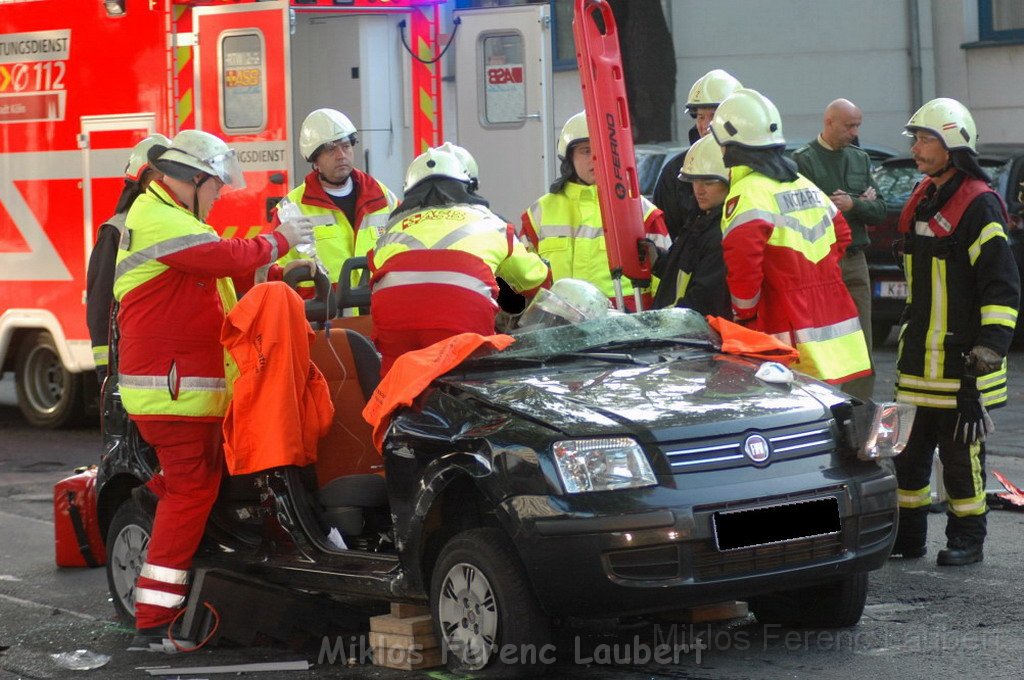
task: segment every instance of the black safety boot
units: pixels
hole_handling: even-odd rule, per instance
[[[928,507],[919,508],[900,508],[896,541],[890,554],[893,557],[901,557],[905,559],[916,559],[924,556],[927,551],[926,544]]]
[[[170,638],[167,624],[151,628],[137,629],[135,634],[126,651],[136,651],[173,654],[179,651],[175,643],[186,650],[192,649],[195,645],[193,641],[181,639],[175,634],[173,643]]]
[[[983,561],[983,542],[963,537],[956,536],[947,540],[947,548],[940,551],[937,556],[937,566],[961,566]]]

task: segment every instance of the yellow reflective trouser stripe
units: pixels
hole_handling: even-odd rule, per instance
[[[835,380],[870,369],[870,364],[863,332],[858,328],[855,332],[835,338],[811,342],[796,342],[795,347],[799,353],[799,361],[792,367],[823,380]]]
[[[947,330],[946,279],[946,264],[944,260],[932,258],[932,274],[931,291],[932,295],[929,324],[925,341],[925,347],[927,358],[925,369],[926,378],[942,378],[945,361],[945,353],[944,344]]]
[[[987,508],[985,491],[983,482],[980,455],[982,444],[978,442],[970,446],[969,457],[970,455],[972,485],[975,495],[968,498],[948,498],[950,510],[953,514],[960,517],[967,516],[972,516],[984,514]]]
[[[96,366],[104,366],[108,364],[109,358],[109,346],[94,346],[92,349],[93,358]]]
[[[931,505],[931,494],[930,485],[917,490],[906,490],[901,488],[897,490],[898,506],[904,508],[915,508],[927,506]]]
[[[676,290],[676,303],[684,297],[692,275],[691,273],[680,270],[677,275]]]
[[[981,325],[1002,325],[1011,328],[1015,328],[1017,319],[1017,310],[1009,306],[995,305],[983,305],[980,310],[981,314]]]
[[[1001,224],[995,222],[991,222],[984,227],[979,234],[978,238],[968,247],[968,252],[971,265],[975,264],[981,253],[981,249],[984,244],[991,239],[1000,237],[1004,239],[1008,239]]]

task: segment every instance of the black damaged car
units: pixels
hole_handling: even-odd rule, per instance
[[[537,658],[503,651],[540,649],[552,640],[552,622],[567,617],[602,618],[641,615],[736,599],[746,600],[760,621],[820,628],[856,625],[866,602],[868,572],[883,565],[893,544],[897,513],[895,477],[881,461],[901,449],[913,417],[891,405],[858,404],[832,387],[782,368],[767,380],[756,375],[763,362],[720,353],[720,340],[701,316],[686,309],[666,309],[520,333],[510,348],[479,354],[432,382],[411,407],[397,411],[387,431],[382,459],[369,448],[369,430],[358,414],[377,382],[377,356],[367,339],[338,320],[329,336],[320,331],[312,355],[331,383],[339,419],[320,447],[316,469],[278,468],[243,477],[226,477],[195,565],[230,571],[307,592],[428,604],[452,669],[491,669],[510,659],[528,664]],[[131,492],[153,473],[155,458],[124,415],[116,389],[108,389],[104,412],[105,451],[100,469],[99,514],[107,540],[109,584],[115,607],[127,621],[132,618],[134,585],[152,523],[143,494]],[[336,528],[344,543],[327,537]]]

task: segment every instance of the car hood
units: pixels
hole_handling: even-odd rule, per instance
[[[614,365],[587,361],[536,370],[495,372],[485,379],[467,375],[443,377],[442,382],[462,390],[496,407],[544,424],[571,436],[594,435],[627,432],[649,440],[667,440],[693,436],[720,435],[768,426],[775,427],[830,418],[828,406],[844,400],[834,389],[799,374],[793,384],[773,385],[754,377],[759,363],[729,356],[700,353],[696,356],[678,358],[649,365]]]

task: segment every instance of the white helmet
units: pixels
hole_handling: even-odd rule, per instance
[[[724,164],[721,148],[712,136],[705,136],[693,144],[687,152],[678,177],[679,181],[708,180],[719,180],[729,184],[729,173]]]
[[[469,184],[471,182],[471,178],[462,160],[449,149],[442,147],[432,147],[415,158],[410,164],[406,172],[404,184],[404,190],[407,194],[411,189],[423,181],[433,177],[445,177]]]
[[[132,150],[124,173],[127,179],[138,182],[149,166],[148,150],[156,144],[166,147],[171,146],[171,141],[165,136],[158,133],[154,133],[137,143]]]
[[[466,148],[445,141],[438,149],[451,153],[457,157],[463,164],[470,179],[471,190],[478,189],[479,181],[479,170],[478,165],[473,156]]]
[[[557,153],[559,158],[563,159],[567,158],[569,148],[578,143],[588,140],[589,136],[585,112],[579,112],[568,119],[562,128],[557,144]]]
[[[743,86],[738,80],[722,69],[713,69],[693,83],[689,93],[685,108],[695,115],[697,107],[716,107],[730,95]]]
[[[318,149],[324,144],[348,138],[353,142],[356,129],[349,118],[337,110],[326,108],[322,108],[313,111],[304,119],[300,132],[300,151],[304,159],[308,162],[312,162]]]
[[[967,149],[973,154],[977,154],[976,147],[977,132],[973,117],[967,108],[958,101],[950,98],[937,98],[926,103],[915,112],[906,125],[904,134],[913,137],[915,131],[924,130],[932,133],[941,139],[948,150]]]
[[[190,129],[179,132],[171,141],[170,148],[159,142],[152,144],[147,154],[151,164],[158,170],[168,176],[185,181],[189,180],[197,172],[205,173],[221,180],[225,186],[240,189],[246,187],[242,168],[233,149],[229,148],[225,142],[213,134],[199,130]]]
[[[718,107],[711,123],[711,131],[718,143],[723,146],[733,144],[749,148],[769,148],[785,146],[780,115],[776,106],[766,97],[755,90],[747,88],[740,88],[724,100]]]

